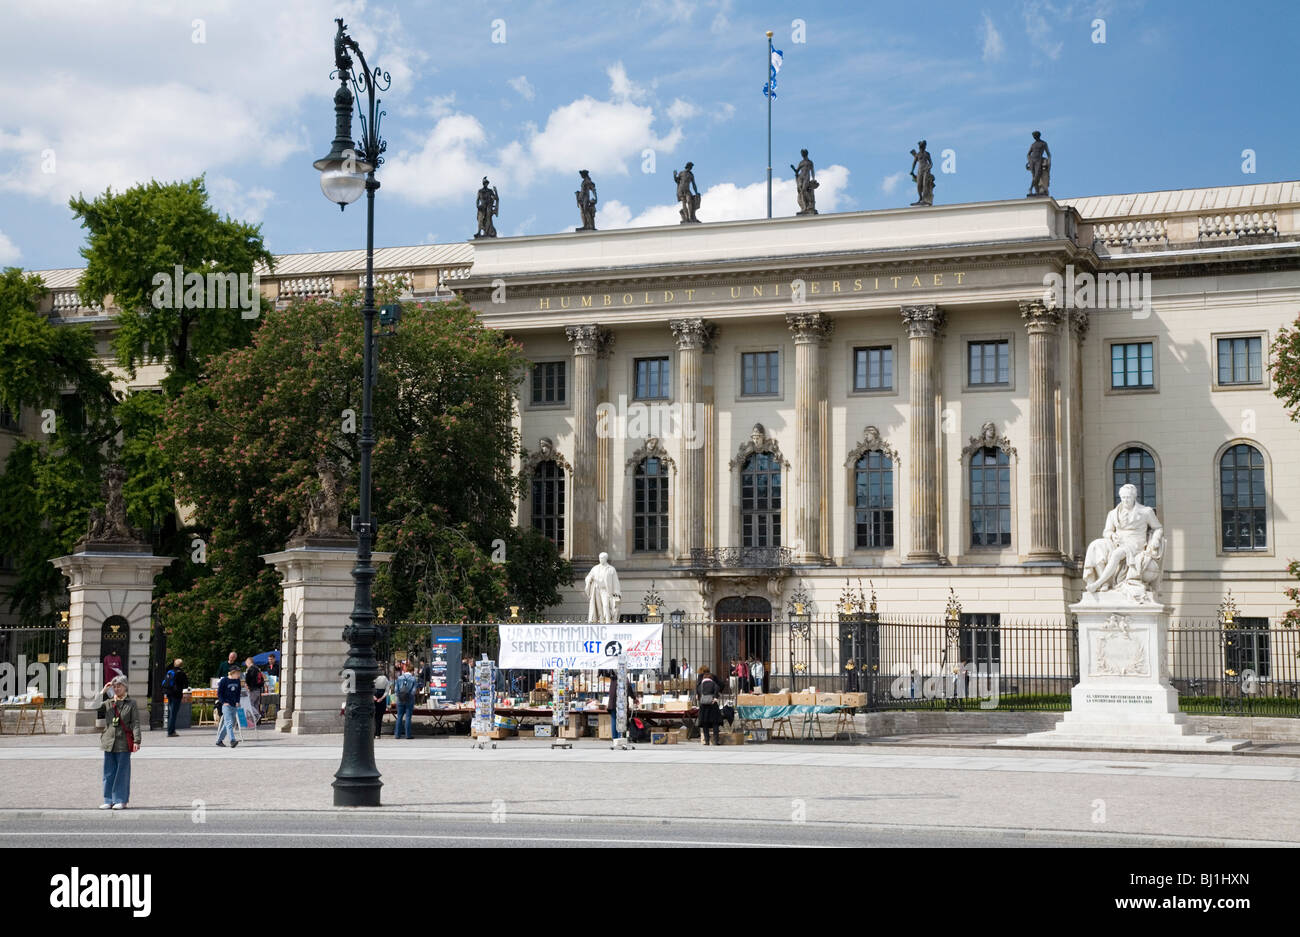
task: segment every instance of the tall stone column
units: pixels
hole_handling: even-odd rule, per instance
[[[701,318],[670,319],[669,326],[677,342],[676,401],[681,408],[682,430],[675,492],[676,508],[674,513],[678,521],[674,530],[675,556],[678,562],[690,561],[691,551],[705,548],[706,488],[706,434],[704,372],[704,353],[716,334],[715,327]]]
[[[566,326],[566,336],[573,346],[574,443],[573,476],[568,494],[572,520],[570,555],[574,561],[594,560],[597,553],[597,460],[598,450],[597,427],[597,355],[607,350],[613,341],[609,331],[598,324]]]
[[[1073,309],[1070,316],[1069,364],[1071,376],[1071,394],[1067,404],[1070,421],[1068,437],[1070,474],[1071,512],[1070,536],[1063,551],[1070,557],[1083,558],[1086,542],[1084,503],[1084,465],[1082,432],[1083,416],[1082,344],[1086,337],[1089,325],[1089,316],[1085,310]]]
[[[901,315],[909,336],[910,434],[909,482],[911,526],[911,544],[906,560],[912,563],[935,563],[939,561],[939,504],[938,387],[936,360],[937,337],[945,321],[945,313],[936,305],[910,305],[901,307]]]
[[[1059,350],[1058,336],[1062,313],[1039,300],[1027,300],[1019,303],[1029,336],[1030,477],[1030,549],[1027,556],[1029,562],[1057,562],[1061,560],[1059,515],[1058,432],[1055,398]]]
[[[355,581],[351,573],[356,561],[356,546],[345,539],[309,537],[290,541],[284,551],[260,557],[281,576],[283,637],[281,669],[282,691],[281,700],[288,710],[277,715],[276,729],[294,734],[341,734],[345,727],[338,710],[345,696],[341,671],[348,656],[348,643],[342,638],[355,601]],[[391,561],[392,553],[372,552],[372,560],[375,565]],[[286,633],[290,624],[295,629],[292,635]]]
[[[104,686],[105,680],[101,641],[108,625],[110,638],[113,623],[125,632],[126,653],[122,657],[129,690],[141,708],[142,725],[149,725],[144,702],[151,692],[150,669],[151,607],[154,578],[175,561],[174,557],[156,557],[147,545],[93,542],[80,544],[77,553],[49,560],[68,579],[70,600],[67,662],[65,671],[63,730],[68,734],[96,732],[97,709],[86,707]],[[19,673],[19,692],[26,692],[28,675]],[[52,697],[57,691],[52,686],[44,691]]]
[[[826,555],[822,534],[825,495],[824,486],[828,449],[824,436],[827,419],[827,368],[825,364],[825,351],[834,323],[826,314],[818,312],[787,313],[786,320],[795,340],[795,418],[796,440],[794,475],[794,563],[821,563]]]

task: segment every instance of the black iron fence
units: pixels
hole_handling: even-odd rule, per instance
[[[66,664],[68,657],[68,628],[61,626],[48,627],[0,627],[0,700],[13,696],[21,696],[33,691],[44,697],[47,706],[62,706],[67,682]]]
[[[735,622],[671,617],[663,623],[663,658],[656,676],[678,691],[692,685],[706,666],[734,692],[794,692],[859,693],[862,707],[870,710],[975,709],[1011,711],[1065,711],[1071,707],[1070,690],[1080,679],[1078,630],[1066,621],[1004,621],[993,615],[963,615],[960,621],[861,613],[828,619]],[[1263,622],[1228,627],[1217,621],[1172,622],[1168,634],[1169,678],[1179,693],[1181,709],[1190,713],[1300,716],[1300,631]],[[376,649],[380,660],[391,666],[401,660],[427,656],[432,625],[394,624]],[[500,637],[497,624],[464,624],[463,653],[476,660],[483,653],[496,660]],[[541,672],[517,671],[502,676],[512,689],[530,689]]]

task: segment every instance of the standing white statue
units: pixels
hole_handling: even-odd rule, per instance
[[[1137,488],[1130,483],[1120,488],[1120,503],[1108,514],[1102,538],[1092,541],[1085,556],[1084,577],[1087,593],[1114,591],[1140,602],[1152,600],[1160,579],[1163,554],[1163,528],[1153,509],[1137,503]]]
[[[621,602],[621,590],[616,570],[609,562],[608,552],[600,552],[598,559],[598,564],[592,567],[585,579],[585,593],[589,600],[589,623],[616,623],[618,619],[618,609]]]

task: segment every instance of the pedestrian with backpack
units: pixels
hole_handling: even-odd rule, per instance
[[[168,716],[167,721],[167,737],[177,737],[176,726],[177,716],[181,703],[183,691],[189,688],[190,684],[183,668],[183,660],[178,658],[174,660],[172,669],[168,670],[162,681],[161,686],[167,701]]]
[[[720,728],[723,721],[719,704],[721,697],[721,687],[708,667],[701,667],[697,690],[699,708],[698,723],[705,746],[709,744],[709,730],[712,730],[713,744],[720,745]]]
[[[411,672],[411,667],[409,661],[403,661],[401,674],[394,683],[393,688],[396,698],[396,723],[394,733],[394,738],[403,738],[403,726],[405,726],[405,737],[409,739],[413,738],[411,726],[417,682],[416,677]]]

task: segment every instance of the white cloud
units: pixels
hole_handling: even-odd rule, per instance
[[[259,223],[264,220],[267,207],[274,200],[274,192],[267,188],[255,186],[246,188],[230,177],[209,175],[205,183],[213,205],[217,210],[230,215],[237,220],[252,223]]]
[[[535,97],[535,87],[530,83],[525,75],[520,76],[507,80],[510,87],[523,97],[526,101],[532,101]]]
[[[982,31],[983,35],[982,57],[985,62],[991,62],[1001,60],[1005,51],[1005,43],[988,13],[983,13]]]
[[[700,111],[696,106],[677,97],[668,107],[666,113],[670,121],[675,125],[683,123],[687,120],[699,115]]]
[[[619,61],[605,70],[610,81],[612,95],[616,101],[638,101],[644,99],[648,94],[647,89],[630,79],[622,62]]]
[[[699,218],[704,222],[740,220],[766,217],[767,184],[764,180],[741,186],[728,182],[716,184],[702,191]],[[679,203],[652,205],[634,216],[628,206],[616,200],[602,204],[597,217],[597,227],[603,229],[655,226],[680,223]],[[818,171],[817,208],[824,212],[834,211],[847,199],[846,190],[850,171],[845,167],[837,164]],[[792,216],[798,211],[796,187],[793,178],[773,178],[773,216]]]
[[[11,265],[16,263],[21,256],[21,251],[3,231],[0,231],[0,265]]]
[[[711,24],[710,29],[713,34],[721,34],[727,31],[731,26],[729,16],[731,12],[733,4],[733,0],[719,0],[717,13],[715,15]]]
[[[1033,45],[1046,56],[1054,60],[1059,57],[1063,49],[1063,42],[1053,39],[1052,26],[1048,19],[1048,15],[1059,18],[1061,14],[1050,3],[1040,2],[1040,0],[1026,0],[1024,11],[1026,32]]]
[[[520,138],[510,141],[493,154],[483,125],[474,116],[459,112],[440,118],[417,149],[392,151],[385,167],[385,185],[420,205],[445,200],[464,200],[479,187],[482,175],[488,175],[497,185],[517,192],[527,188],[540,174],[556,172],[570,174],[584,168],[595,174],[603,172],[627,176],[629,160],[639,160],[647,147],[662,155],[674,152],[685,135],[679,123],[699,113],[695,106],[677,98],[666,110],[672,126],[664,133],[657,132],[655,108],[633,101],[647,92],[630,79],[620,63],[608,69],[612,100],[597,100],[587,95],[551,111],[543,128],[527,122]]]
[[[882,192],[886,194],[892,194],[903,179],[909,174],[899,171],[883,178],[881,185]]]
[[[517,225],[510,236],[522,236],[528,234],[533,225],[536,223],[537,217],[534,213]]]
[[[6,11],[6,32],[24,39],[5,50],[10,73],[23,75],[23,92],[6,97],[4,123],[11,132],[0,135],[0,192],[13,192],[63,205],[72,194],[97,195],[110,186],[118,190],[155,178],[165,181],[246,169],[251,160],[263,167],[317,155],[331,120],[330,101],[335,88],[328,80],[333,24],[322,18],[313,0],[287,0],[274,4],[234,2],[214,5],[202,12],[202,42],[197,42],[192,16],[146,0],[121,0],[110,5],[79,4],[74,8],[48,4],[23,4]],[[411,81],[412,63],[424,54],[408,44],[396,14],[369,10],[353,32],[362,47],[384,49],[382,66],[392,74],[394,84]],[[337,12],[347,17],[364,7],[362,2],[343,2]],[[298,114],[305,104],[315,132],[310,133]],[[285,35],[298,35],[303,41],[283,42]]]
[[[724,102],[717,107],[713,114],[714,121],[720,123],[730,120],[734,116],[736,108],[732,103]]]

